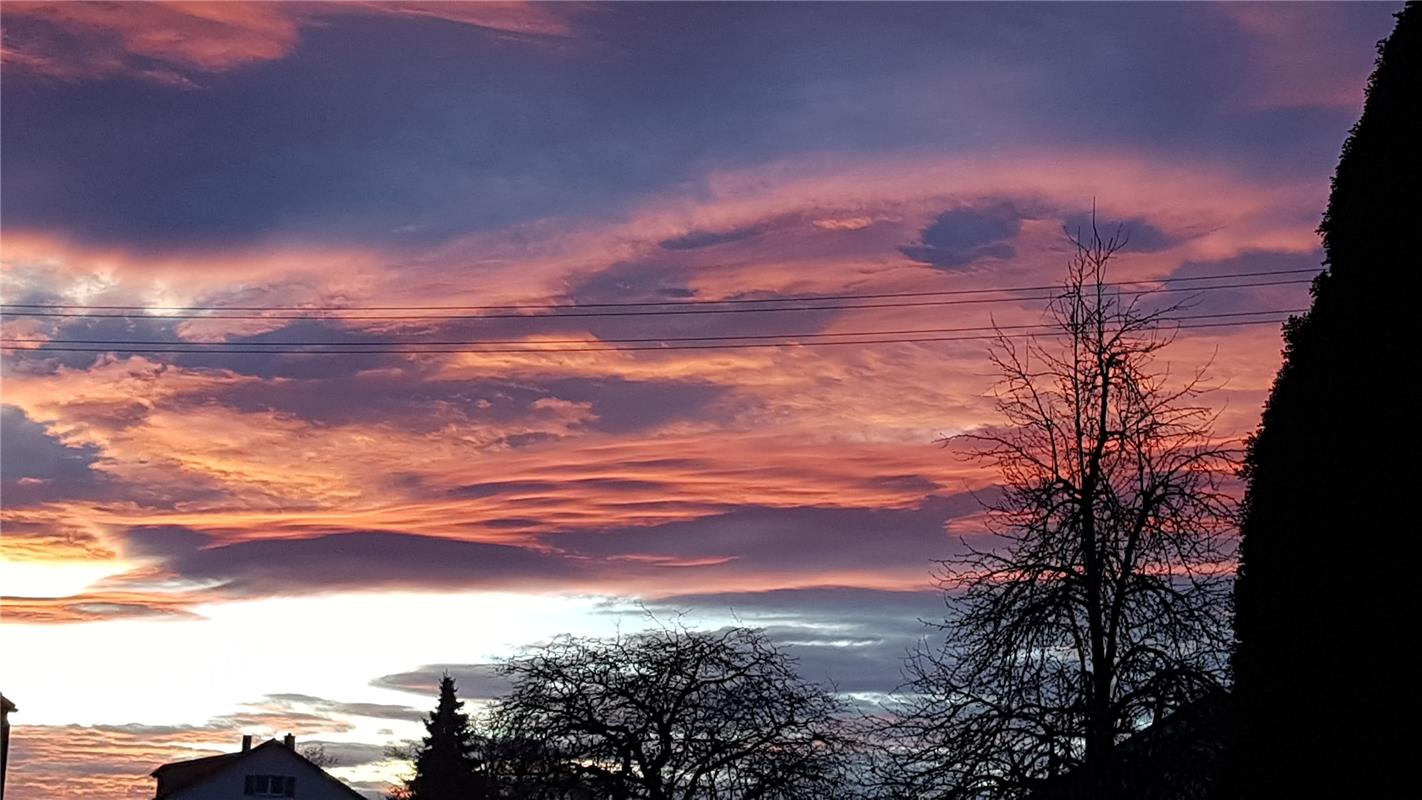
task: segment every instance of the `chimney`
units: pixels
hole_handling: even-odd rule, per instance
[[[242,746],[241,748],[242,752],[246,752],[251,749],[252,739],[252,735],[243,735],[242,740]]]
[[[295,737],[293,734],[287,733],[283,739],[283,743],[288,749],[295,750]]]

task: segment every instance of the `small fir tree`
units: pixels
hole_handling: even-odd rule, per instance
[[[475,753],[478,747],[476,734],[471,726],[468,715],[462,712],[463,702],[457,698],[455,680],[446,673],[441,680],[437,707],[425,722],[427,733],[414,757],[414,774],[407,783],[407,797],[411,800],[478,800],[488,795],[479,774]]]

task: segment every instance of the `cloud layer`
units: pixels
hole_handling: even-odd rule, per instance
[[[794,648],[811,677],[866,696],[893,688],[900,656],[936,609],[928,567],[980,532],[978,502],[995,478],[937,439],[994,422],[985,330],[1042,322],[1041,299],[996,299],[990,288],[1056,285],[1069,251],[1063,235],[1097,218],[1131,233],[1113,277],[1159,288],[1158,280],[1318,267],[1316,226],[1338,147],[1358,112],[1375,42],[1389,29],[1389,5],[801,5],[6,3],[3,10],[5,231],[0,267],[5,303],[132,307],[103,316],[27,316],[17,304],[0,321],[6,339],[72,343],[85,352],[0,351],[0,558],[5,626],[53,635],[55,658],[86,660],[103,631],[209,628],[239,640],[252,634],[238,610],[320,598],[509,596],[511,618],[549,597],[601,598],[609,607],[742,615]],[[144,719],[46,717],[65,687],[7,685],[35,721],[17,749],[15,799],[142,795],[147,770],[194,747],[227,747],[235,731],[286,726],[339,748],[352,780],[372,790],[390,771],[375,749],[406,736],[434,676],[449,670],[479,699],[498,690],[487,663],[513,645],[469,625],[467,647],[423,656],[330,693],[269,684],[241,688],[254,704],[201,714],[171,703]],[[1177,375],[1213,358],[1222,439],[1249,432],[1279,359],[1276,324],[1184,329],[1167,358]],[[1302,272],[1252,286],[1170,295],[1199,315],[1288,310],[1308,302]],[[724,301],[743,311],[654,314],[534,314],[528,306]],[[812,310],[757,312],[757,300],[866,294],[950,299],[949,303],[827,302]],[[311,307],[401,307],[376,319],[278,319]],[[923,331],[915,342],[847,346],[875,331]],[[340,355],[282,352],[294,341],[369,352]],[[390,343],[452,342],[436,353],[396,353]],[[176,306],[228,307],[228,314],[162,315]],[[787,337],[815,345],[746,347]]]

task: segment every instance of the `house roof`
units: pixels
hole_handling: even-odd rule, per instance
[[[153,800],[161,800],[237,765],[259,751],[273,748],[289,753],[291,757],[313,770],[323,778],[348,793],[350,797],[365,800],[363,796],[332,776],[297,752],[275,739],[271,739],[246,751],[217,755],[165,764],[155,769],[150,775],[158,779],[160,789]]]
[[[1209,694],[1176,710],[1153,725],[1138,732],[1117,746],[1119,779],[1124,796],[1140,800],[1189,800],[1212,797],[1232,723],[1230,697],[1222,691]],[[1091,797],[1093,788],[1084,772],[1077,769],[1046,781],[1029,795],[1034,800],[1077,800]]]
[[[232,763],[239,760],[252,751],[224,754],[165,764],[154,770],[150,775],[159,779],[160,793],[155,795],[155,800],[169,796],[178,791],[201,781],[205,778],[220,771]]]

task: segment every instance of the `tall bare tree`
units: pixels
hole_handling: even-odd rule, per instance
[[[1219,687],[1228,641],[1232,503],[1219,482],[1232,472],[1233,452],[1211,435],[1214,413],[1202,404],[1204,368],[1175,380],[1159,358],[1176,333],[1155,295],[1115,290],[1106,281],[1107,266],[1127,242],[1120,228],[1106,237],[1093,229],[1069,236],[1075,250],[1063,291],[1048,307],[1055,335],[1016,339],[1000,334],[991,359],[1002,376],[995,395],[1003,423],[954,438],[973,457],[998,468],[1002,495],[987,508],[993,547],[964,544],[965,554],[943,563],[940,576],[948,608],[942,648],[925,648],[910,660],[900,716],[887,728],[894,767],[887,772],[889,785],[902,794],[921,797],[1021,797],[1069,770],[1085,776],[1090,796],[1104,799],[1120,793],[1116,745],[1133,732]]]
[[[840,797],[846,784],[838,735],[840,704],[830,692],[799,679],[793,661],[758,631],[740,627],[705,633],[669,627],[609,640],[563,636],[504,665],[514,687],[494,708],[488,725],[493,735],[538,749],[544,774],[573,775],[589,795],[617,800],[736,800]]]

